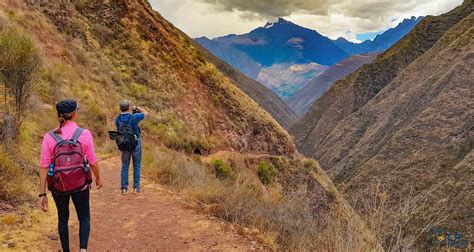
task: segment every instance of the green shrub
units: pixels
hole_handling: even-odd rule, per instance
[[[40,59],[39,52],[34,42],[24,33],[14,30],[5,30],[0,32],[0,83],[2,84],[3,94],[2,104],[4,105],[0,121],[2,121],[0,132],[2,136],[5,140],[9,140],[15,138],[18,134],[19,129],[28,112],[29,106],[29,99],[32,93],[35,81],[34,77],[40,64]]]
[[[317,171],[317,170],[319,166],[318,163],[313,159],[307,158],[304,160],[304,164],[305,168],[311,169],[312,170]]]
[[[217,159],[213,159],[211,162],[211,163],[214,168],[214,172],[217,178],[224,179],[233,179],[235,178],[235,174],[230,166],[223,161],[224,160]]]
[[[274,165],[273,164],[262,161],[258,164],[258,170],[257,172],[260,179],[265,185],[268,185],[272,183],[273,178],[276,174],[277,171]]]

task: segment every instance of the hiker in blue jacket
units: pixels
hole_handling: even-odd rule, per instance
[[[142,148],[141,131],[139,125],[140,121],[143,120],[148,113],[146,110],[139,106],[132,107],[129,100],[124,100],[120,102],[120,108],[121,114],[116,118],[115,123],[118,131],[119,127],[123,124],[131,124],[132,129],[137,141],[136,149],[132,151],[122,151],[121,156],[122,165],[121,176],[121,190],[122,194],[126,194],[128,190],[128,183],[130,160],[133,159],[133,183],[134,193],[140,193],[141,160],[142,154]]]

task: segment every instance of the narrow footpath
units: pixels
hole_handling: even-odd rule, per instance
[[[137,251],[161,251],[166,250],[170,251],[235,250],[258,250],[262,249],[261,245],[249,238],[238,235],[235,230],[230,224],[199,213],[191,209],[186,209],[183,204],[174,193],[166,191],[158,185],[143,180],[143,193],[137,194],[130,192],[126,195],[120,195],[120,162],[118,158],[109,158],[100,162],[102,179],[105,185],[101,190],[91,189],[91,233],[89,245],[90,251],[122,250]],[[71,201],[70,230],[71,249],[78,251],[78,224],[73,205]],[[60,249],[60,245],[57,235],[54,233],[45,238],[46,242],[52,250]],[[50,208],[54,208],[54,202],[50,201]]]

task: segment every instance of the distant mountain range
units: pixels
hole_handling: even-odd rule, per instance
[[[298,116],[303,116],[308,110],[315,100],[321,97],[331,86],[334,82],[346,76],[355,71],[363,65],[372,62],[378,54],[376,53],[360,54],[353,55],[335,64],[325,71],[313,79],[285,101]]]
[[[367,40],[361,43],[354,43],[347,40],[341,37],[335,40],[334,41],[336,45],[347,53],[351,55],[356,54],[361,54],[370,52],[383,51],[387,49],[398,41],[406,34],[412,30],[424,17],[414,17],[414,16],[409,19],[405,19],[400,23],[396,27],[389,29],[383,33],[378,35],[372,40]]]
[[[271,89],[284,100],[295,94],[298,90],[329,67],[354,54],[383,51],[395,43],[415,26],[422,18],[406,19],[397,26],[379,35],[372,41],[368,40],[362,43],[353,43],[342,38],[332,40],[311,29],[303,27],[281,18],[274,22],[270,22],[245,34],[239,35],[233,34],[213,39],[203,37],[194,39],[216,56],[236,68],[249,77],[261,83]]]

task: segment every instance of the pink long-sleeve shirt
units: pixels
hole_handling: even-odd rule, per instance
[[[51,162],[53,155],[53,150],[56,144],[56,142],[50,134],[46,133],[43,138],[41,152],[40,168],[48,168]],[[90,164],[94,165],[97,161],[92,135],[90,131],[85,128],[84,130],[78,139],[84,149],[85,157]],[[66,122],[61,129],[62,130],[61,137],[64,139],[70,139],[75,131],[78,127],[77,123],[70,121],[66,121]]]

